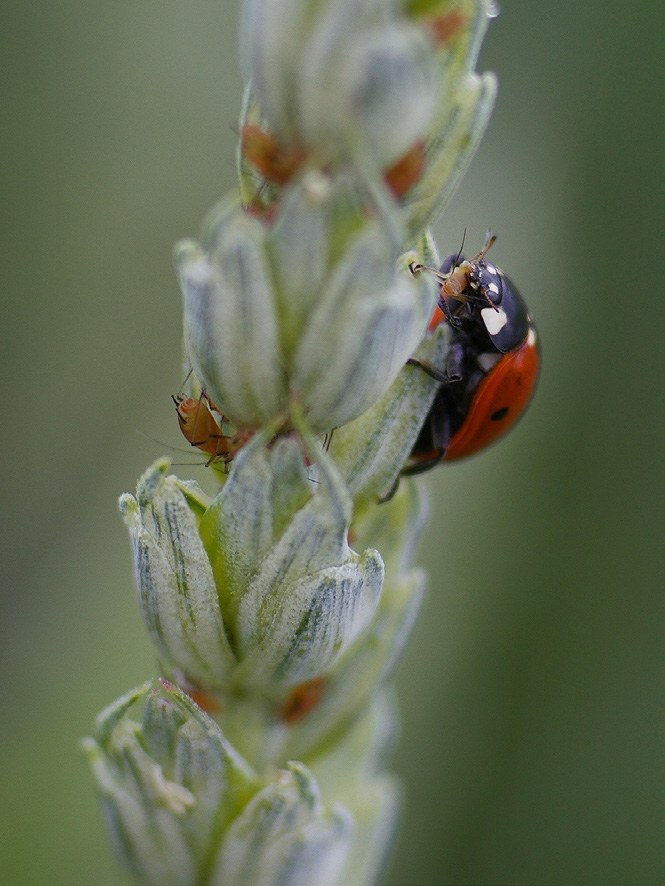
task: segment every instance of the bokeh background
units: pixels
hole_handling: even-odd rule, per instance
[[[407,789],[403,825],[388,875],[389,886],[473,884],[659,884],[665,881],[663,858],[663,534],[664,372],[662,51],[665,24],[658,0],[544,0],[538,4],[503,0],[481,55],[480,68],[497,71],[501,90],[492,123],[471,170],[435,231],[443,251],[455,250],[466,227],[469,252],[482,244],[488,225],[500,235],[492,258],[512,275],[530,304],[542,334],[544,363],[539,393],[526,419],[502,445],[464,464],[443,467],[429,475],[433,513],[419,556],[431,574],[426,603],[396,677],[404,722],[393,765]],[[0,56],[3,71],[2,182],[2,489],[0,881],[14,886],[116,886],[120,881],[77,741],[102,706],[155,672],[152,651],[137,614],[128,542],[114,503],[167,444],[181,445],[169,397],[180,386],[180,304],[169,255],[176,238],[196,234],[205,211],[234,184],[234,129],[241,89],[234,47],[236,4],[222,0],[120,2],[71,0],[60,4],[10,2],[4,9]]]

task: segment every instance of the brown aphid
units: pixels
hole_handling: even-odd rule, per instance
[[[463,30],[466,24],[466,17],[458,10],[453,10],[436,19],[431,20],[428,24],[431,33],[437,45],[445,47],[450,46]]]
[[[192,699],[204,712],[210,716],[214,716],[222,711],[222,706],[218,700],[211,694],[202,689],[188,689],[187,693]]]
[[[281,145],[272,133],[268,132],[253,124],[245,124],[241,131],[241,151],[244,159],[254,166],[263,176],[266,180],[280,186],[286,185],[307,158],[307,152],[301,148],[286,148]]]
[[[232,435],[224,435],[222,428],[224,418],[203,391],[198,398],[188,398],[172,397],[176,409],[179,425],[184,437],[190,444],[211,456],[205,466],[209,466],[214,460],[219,460],[226,464],[231,461],[242,446],[246,444],[252,435],[252,431],[242,431]]]
[[[287,697],[280,709],[280,719],[287,724],[292,725],[305,717],[320,702],[325,690],[326,682],[324,677],[317,677],[295,687]]]
[[[412,148],[389,169],[384,173],[384,180],[396,198],[400,199],[406,195],[421,178],[425,169],[426,161],[425,144],[419,140]]]

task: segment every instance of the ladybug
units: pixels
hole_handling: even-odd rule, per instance
[[[533,396],[539,374],[540,352],[537,332],[524,300],[511,280],[497,267],[486,260],[486,254],[497,238],[489,233],[485,245],[475,258],[466,261],[460,253],[449,256],[437,271],[417,264],[409,266],[413,274],[431,270],[441,284],[437,307],[430,323],[430,331],[445,320],[451,326],[451,342],[445,366],[441,368],[411,358],[408,363],[418,366],[442,383],[402,473],[411,474],[423,472],[443,461],[452,461],[470,456],[498,440],[518,421]]]

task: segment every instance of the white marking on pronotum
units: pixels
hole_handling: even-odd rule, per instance
[[[505,312],[501,307],[497,310],[492,307],[482,308],[480,313],[485,326],[490,336],[498,334],[506,324],[508,319]]]
[[[488,290],[495,294],[499,294],[499,289],[497,285],[493,283],[492,283],[487,286]]]

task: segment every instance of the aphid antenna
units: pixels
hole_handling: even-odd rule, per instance
[[[486,242],[482,249],[478,254],[473,260],[475,262],[482,261],[489,250],[494,244],[497,239],[497,235],[493,234],[489,228],[486,237]]]
[[[168,444],[153,437],[138,429],[135,429],[135,432],[144,438],[155,444],[179,455],[190,454],[190,451]],[[202,462],[186,462],[181,464],[189,466],[194,465],[205,464]],[[180,464],[174,462],[173,465]]]
[[[454,267],[457,267],[459,265],[462,254],[464,247],[467,231],[466,226],[463,231],[463,235],[461,244],[458,252],[456,257],[454,261]]]
[[[177,407],[179,401],[183,400],[183,391],[186,385],[190,379],[193,373],[193,368],[190,367],[182,383],[178,392],[174,397],[172,394],[172,398]]]

